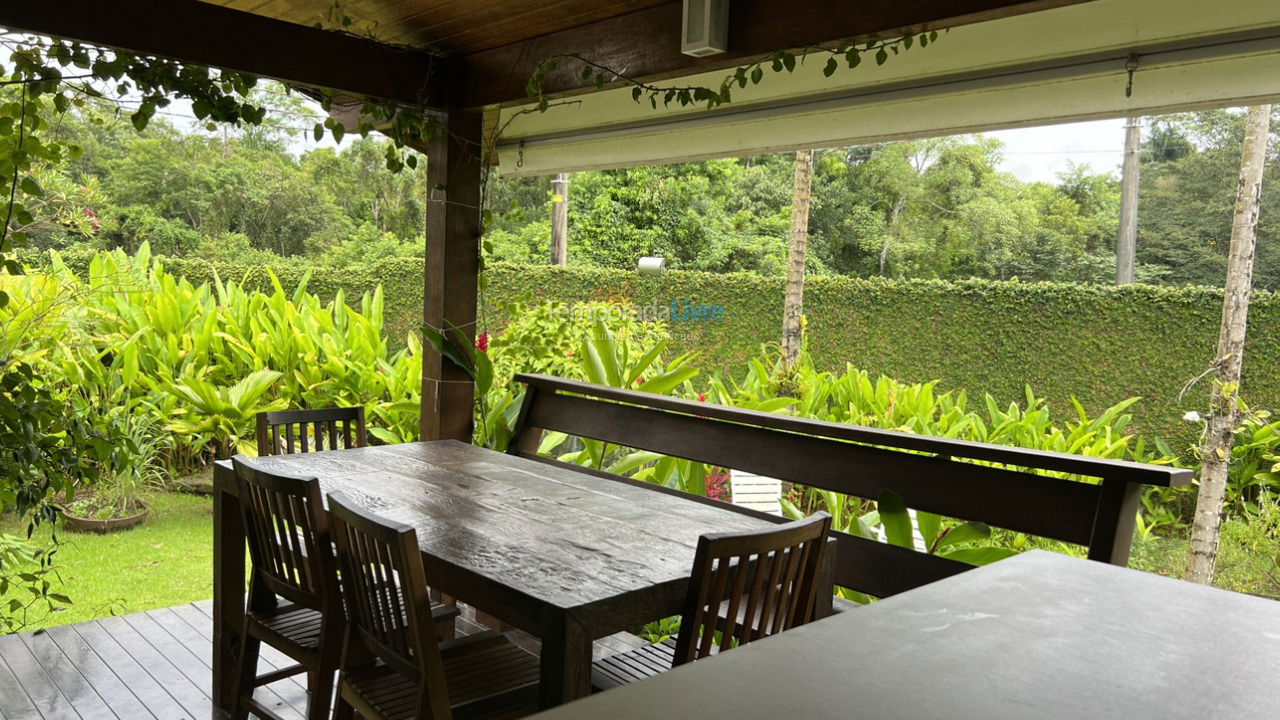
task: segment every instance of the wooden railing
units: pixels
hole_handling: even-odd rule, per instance
[[[734,408],[544,376],[520,374],[515,379],[528,387],[508,452],[546,462],[556,461],[536,455],[542,432],[548,430],[758,474],[872,500],[888,489],[903,497],[908,507],[1088,547],[1088,558],[1123,565],[1127,563],[1142,485],[1175,486],[1191,482],[1190,470],[910,434]],[[961,572],[972,565],[835,531],[837,543],[835,583],[881,598]],[[1099,482],[1048,476],[1033,471],[1051,471],[1095,479]]]

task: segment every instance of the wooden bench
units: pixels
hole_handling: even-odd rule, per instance
[[[514,379],[528,386],[508,452],[555,465],[560,462],[537,454],[543,431],[552,431],[758,474],[872,500],[888,489],[902,496],[910,508],[1084,546],[1090,559],[1121,565],[1127,564],[1142,486],[1182,486],[1192,479],[1190,470],[939,438],[751,411],[539,375],[520,374]],[[833,531],[837,546],[833,578],[836,584],[883,598],[973,568],[953,560]],[[1039,474],[1035,470],[1097,479],[1098,483]],[[587,471],[624,481],[636,482],[598,471]],[[769,516],[739,507],[740,512]]]

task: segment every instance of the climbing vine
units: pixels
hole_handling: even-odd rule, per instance
[[[766,76],[766,70],[776,73],[791,72],[811,56],[827,56],[823,69],[824,76],[830,77],[844,65],[850,70],[862,64],[864,56],[872,57],[876,65],[883,65],[891,58],[916,46],[926,47],[940,36],[936,30],[922,33],[860,43],[847,42],[831,46],[817,45],[795,50],[779,50],[729,71],[717,86],[691,85],[673,85],[650,82],[635,78],[580,54],[564,54],[547,58],[537,65],[526,87],[528,95],[537,100],[537,109],[545,112],[551,105],[544,87],[549,74],[567,64],[577,64],[580,79],[593,81],[598,90],[616,82],[631,87],[632,99],[638,103],[646,102],[653,108],[675,104],[681,106],[704,105],[709,110],[730,103],[734,90],[760,84]]]

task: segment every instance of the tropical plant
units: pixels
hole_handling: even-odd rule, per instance
[[[689,364],[695,355],[685,354],[664,362],[663,354],[667,346],[665,337],[648,347],[641,346],[633,339],[616,337],[602,318],[596,318],[593,330],[581,339],[577,354],[583,376],[592,383],[659,394],[668,394],[681,387],[698,374],[698,370]],[[551,432],[544,436],[538,453],[556,455],[560,461],[596,468],[616,474],[633,474],[639,479],[676,487],[705,496],[708,468],[701,463],[671,458],[647,451],[633,451],[589,438],[570,438],[563,433]]]
[[[281,398],[264,402],[264,397],[273,384],[284,375],[276,370],[258,370],[248,375],[229,387],[217,385],[204,379],[204,373],[183,378],[164,388],[183,401],[167,428],[182,435],[198,437],[213,445],[217,459],[228,458],[236,452],[254,452],[255,445],[248,444],[243,440],[251,431],[253,420],[259,412],[283,409],[288,404]]]
[[[933,513],[909,509],[901,496],[890,490],[884,489],[870,511],[870,503],[823,489],[812,488],[807,491],[821,502],[821,509],[832,515],[832,529],[869,540],[875,540],[973,565],[985,565],[1016,554],[1016,550],[991,544],[992,530],[986,523],[948,519]],[[789,498],[781,498],[784,514],[794,519],[801,519],[809,514]],[[865,604],[873,600],[869,595],[847,588],[839,588],[838,593],[846,599]]]
[[[151,416],[130,413],[119,407],[115,412],[107,410],[93,420],[101,432],[100,440],[105,457],[99,464],[98,478],[64,505],[65,513],[79,518],[104,519],[128,517],[146,509],[145,496],[163,483],[164,475],[158,459],[168,444],[168,435],[162,432],[159,420]]]

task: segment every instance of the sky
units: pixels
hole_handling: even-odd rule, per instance
[[[1124,134],[1124,119],[1112,119],[1077,123],[990,132],[986,136],[997,138],[1004,143],[1004,157],[1000,169],[1012,173],[1023,181],[1056,182],[1058,174],[1072,165],[1088,165],[1096,172],[1114,171],[1118,175],[1123,156]]]
[[[1004,145],[1000,169],[1011,173],[1024,182],[1057,182],[1059,173],[1066,170],[1071,164],[1089,165],[1094,172],[1115,172],[1118,176],[1123,154],[1124,132],[1124,119],[1094,121],[989,132],[983,135],[999,139]],[[160,114],[177,126],[197,127],[188,102],[176,100]],[[334,147],[335,143],[328,134],[317,144],[309,132],[300,132],[293,142],[292,150],[299,154],[318,147]],[[289,120],[291,124],[308,128],[324,113],[317,104],[313,110],[316,117],[296,117]],[[344,139],[343,146],[351,141]]]

